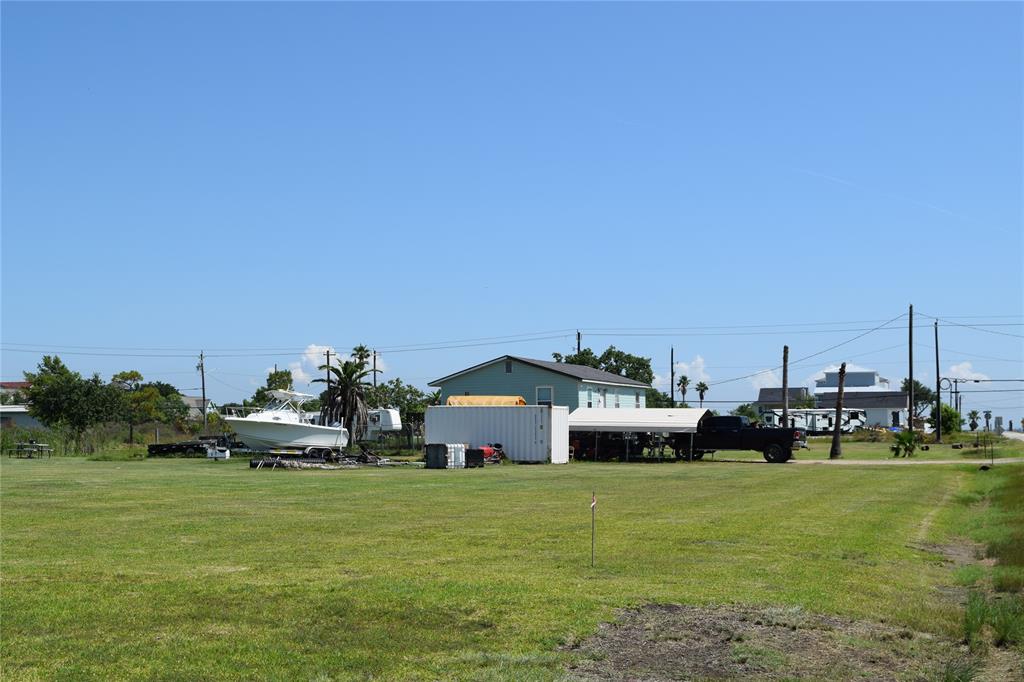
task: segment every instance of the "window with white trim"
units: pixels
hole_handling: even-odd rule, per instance
[[[640,409],[641,407],[641,401],[639,392],[635,392],[635,408]]]
[[[589,408],[593,407],[593,389],[589,387],[587,389],[587,397],[586,406]]]
[[[536,386],[536,405],[545,405],[549,406],[553,405],[553,386]]]
[[[512,360],[508,359],[505,362],[505,373],[512,373],[513,369],[512,368],[513,365]]]
[[[620,402],[620,394],[616,390],[614,394],[615,396],[615,408],[619,408],[621,407]]]

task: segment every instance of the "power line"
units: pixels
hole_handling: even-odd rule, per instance
[[[977,331],[1018,338],[1024,338],[1024,335],[1010,333],[996,330],[986,329],[981,325],[973,325],[960,323],[937,317],[921,313],[924,316],[951,325],[973,329]],[[1004,325],[983,325],[986,326],[1022,326],[1015,323],[1008,323]]]
[[[845,341],[841,342],[823,350],[800,358],[792,362],[796,364],[804,361],[824,354],[842,346],[857,340],[875,331],[879,330],[896,321],[906,316],[905,312],[879,325]],[[772,372],[781,369],[781,365],[774,368],[754,373],[717,382],[713,382],[710,386],[720,385],[753,377],[768,372]]]

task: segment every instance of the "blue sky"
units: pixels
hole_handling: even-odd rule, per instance
[[[942,327],[943,373],[1024,378],[1022,245],[1022,5],[1007,4],[544,4],[2,3],[2,377],[12,381],[50,349],[84,372],[134,368],[187,390],[199,385],[191,354],[207,348],[210,394],[220,402],[247,396],[272,364],[312,370],[302,351],[314,343],[344,350],[359,342],[381,348],[386,375],[419,384],[503,353],[543,358],[572,348],[577,328],[596,351],[610,344],[654,358],[658,376],[667,376],[670,345],[686,372],[714,384],[709,399],[750,400],[772,375],[715,383],[777,365],[784,342],[798,359],[856,336],[907,309],[982,328]],[[845,359],[897,379],[906,375],[905,329],[876,331],[793,369],[801,383],[822,367]],[[1024,417],[1024,392],[970,395],[970,404]],[[920,319],[915,374],[934,383],[930,320]],[[531,334],[535,340],[488,338],[447,349],[399,351],[398,346]]]

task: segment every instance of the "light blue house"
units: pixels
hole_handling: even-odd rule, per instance
[[[445,403],[450,396],[477,395],[505,395],[522,396],[528,404],[566,406],[572,411],[579,407],[599,407],[633,409],[646,407],[647,384],[591,367],[505,355],[433,381],[428,385],[441,389],[441,403]]]

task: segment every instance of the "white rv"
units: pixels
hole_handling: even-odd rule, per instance
[[[798,429],[810,434],[827,434],[833,432],[835,424],[835,409],[813,409],[801,408],[789,410],[790,425],[782,424],[782,409],[777,408],[762,412],[762,419],[765,425],[771,427],[782,427],[787,426]],[[864,410],[852,409],[842,409],[841,433],[850,433],[866,425]]]

